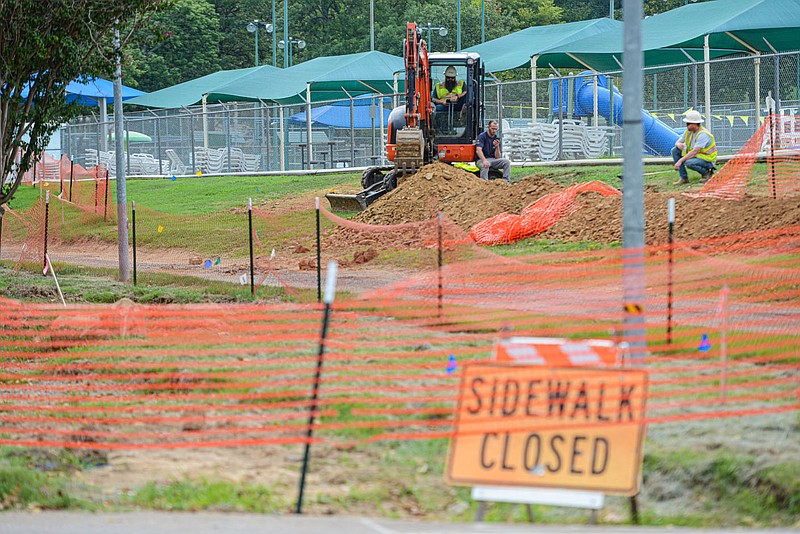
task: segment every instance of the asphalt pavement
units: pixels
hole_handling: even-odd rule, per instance
[[[254,534],[313,534],[332,533],[355,534],[450,534],[459,533],[510,534],[514,533],[539,534],[571,534],[580,533],[603,534],[665,533],[676,534],[720,534],[734,532],[761,533],[799,533],[800,529],[697,529],[615,526],[597,526],[583,525],[561,526],[525,524],[413,522],[361,517],[335,516],[260,515],[254,514],[153,512],[147,511],[124,513],[49,512],[0,512],[0,534]]]

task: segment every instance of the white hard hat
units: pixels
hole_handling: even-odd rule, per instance
[[[452,66],[448,66],[444,72],[445,77],[455,77],[457,74],[456,68]]]
[[[691,123],[700,124],[704,122],[704,120],[699,112],[695,110],[690,110],[685,113],[685,117],[684,122],[687,123]]]

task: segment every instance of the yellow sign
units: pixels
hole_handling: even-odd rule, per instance
[[[491,363],[466,365],[464,369],[456,421],[456,434],[450,444],[446,475],[448,482],[457,485],[495,485],[579,489],[634,496],[638,491],[642,454],[647,376],[645,371],[633,370],[582,368],[558,368],[530,365]]]

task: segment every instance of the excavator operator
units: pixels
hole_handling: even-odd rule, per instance
[[[461,111],[464,104],[464,98],[467,94],[464,85],[464,80],[456,80],[457,72],[455,66],[449,66],[444,70],[445,82],[437,82],[433,89],[432,100],[436,105],[436,111],[446,111],[448,105],[453,105],[455,111]]]
[[[456,125],[464,122],[464,117],[466,110],[464,104],[467,93],[465,85],[463,80],[457,80],[457,72],[455,66],[448,66],[444,72],[445,81],[436,83],[432,92],[432,101],[435,105],[436,114],[434,120],[438,130],[454,132]]]

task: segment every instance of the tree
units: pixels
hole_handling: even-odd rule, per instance
[[[116,27],[129,32],[146,21],[147,15],[156,10],[166,0],[127,0],[123,1],[93,0],[0,0],[0,18],[2,22],[0,44],[0,175],[2,179],[0,190],[0,206],[12,198],[25,172],[31,167],[35,157],[41,153],[58,125],[76,115],[79,107],[65,103],[65,88],[70,81],[91,76],[109,76],[114,70],[113,32]]]
[[[250,67],[254,66],[254,52],[255,36],[246,30],[247,23],[257,20],[272,23],[274,28],[278,31],[277,40],[281,38],[283,14],[282,9],[282,0],[276,0],[276,21],[272,20],[271,8],[272,0],[213,0],[218,18],[218,30],[220,34],[219,54],[221,67],[226,70]],[[259,30],[259,65],[272,64],[272,35],[266,32],[263,26]],[[280,55],[281,51],[277,49],[277,54]]]
[[[503,21],[505,33],[510,33],[533,26],[541,26],[559,23],[562,19],[563,13],[562,9],[554,4],[553,0],[500,0],[500,4],[503,17]]]
[[[221,37],[219,20],[213,6],[205,0],[174,0],[171,8],[153,16],[151,21],[152,27],[140,29],[137,35],[141,44],[131,49],[125,75],[127,84],[145,91],[152,91],[187,81],[220,70],[219,52]],[[160,32],[154,33],[152,28],[158,28]],[[252,47],[249,54],[252,58]]]

